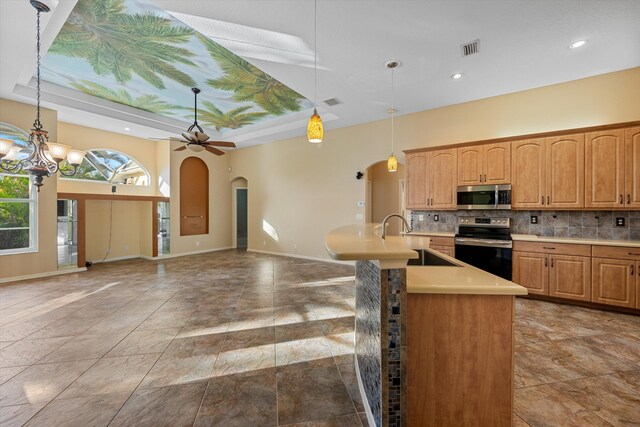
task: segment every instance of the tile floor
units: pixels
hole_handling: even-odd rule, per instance
[[[94,265],[89,272],[0,285],[0,426],[193,426],[362,426],[363,414],[353,367],[353,268],[326,263],[232,251],[150,262],[137,260]],[[541,426],[640,425],[640,317],[624,315],[528,300],[517,300],[515,426]]]

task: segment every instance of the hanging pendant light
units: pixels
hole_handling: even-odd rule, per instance
[[[384,65],[391,70],[391,108],[388,110],[391,115],[391,143],[392,147],[391,154],[388,159],[387,164],[387,168],[389,172],[396,172],[398,168],[398,163],[397,159],[394,154],[394,115],[396,111],[394,107],[394,69],[399,66],[399,61],[389,61]]]
[[[34,178],[34,184],[39,192],[43,182],[43,178],[48,177],[58,172],[66,176],[71,176],[75,174],[85,155],[83,151],[71,150],[69,146],[54,143],[49,140],[47,131],[43,129],[40,119],[40,103],[41,93],[40,89],[41,63],[40,16],[41,12],[50,12],[50,7],[38,0],[30,0],[30,4],[37,10],[36,40],[37,44],[37,72],[36,76],[37,92],[36,117],[27,142],[29,147],[32,151],[30,155],[22,160],[18,160],[18,152],[22,149],[18,146],[13,144],[13,141],[3,140],[0,144],[0,170],[12,173],[17,173],[24,169]],[[69,165],[69,169],[60,169],[60,163],[66,158]]]
[[[323,139],[323,124],[321,119],[317,112],[317,108],[314,107],[313,113],[307,124],[307,133],[308,141],[312,143],[320,143]],[[317,105],[317,0],[314,0],[314,105]]]

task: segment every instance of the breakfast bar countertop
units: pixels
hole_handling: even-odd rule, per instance
[[[411,236],[407,238],[400,236],[388,236],[383,240],[381,236],[381,224],[367,223],[369,224],[356,224],[340,227],[329,232],[325,238],[325,246],[332,259],[339,260],[401,260],[416,259],[420,256],[413,249],[427,248],[430,240],[426,237]]]

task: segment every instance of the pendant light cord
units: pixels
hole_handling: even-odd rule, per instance
[[[392,140],[392,154],[393,156],[394,148],[394,117],[395,113],[394,100],[394,68],[391,68],[392,91],[391,96],[391,120],[392,136],[391,140]]]
[[[41,43],[40,30],[41,32],[40,15],[41,13],[39,9],[37,12],[37,102],[36,119],[34,123],[34,128],[41,131],[42,127],[40,120],[40,102],[41,98],[40,85],[41,73],[40,69],[41,65]]]
[[[317,0],[314,0],[314,104],[317,108]]]

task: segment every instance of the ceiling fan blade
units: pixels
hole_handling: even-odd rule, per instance
[[[236,144],[232,142],[226,141],[208,141],[207,144],[215,146],[226,147],[230,147],[235,148],[236,146]]]
[[[187,148],[186,144],[185,146],[178,147],[177,149],[173,150],[174,151],[182,151],[187,149]]]
[[[205,147],[205,149],[209,152],[218,155],[218,156],[226,154],[225,153],[225,152],[221,150],[208,146]]]
[[[156,141],[160,141],[179,142],[189,142],[183,139],[171,136],[172,137],[166,137],[162,138],[152,137],[147,138],[147,139]]]

